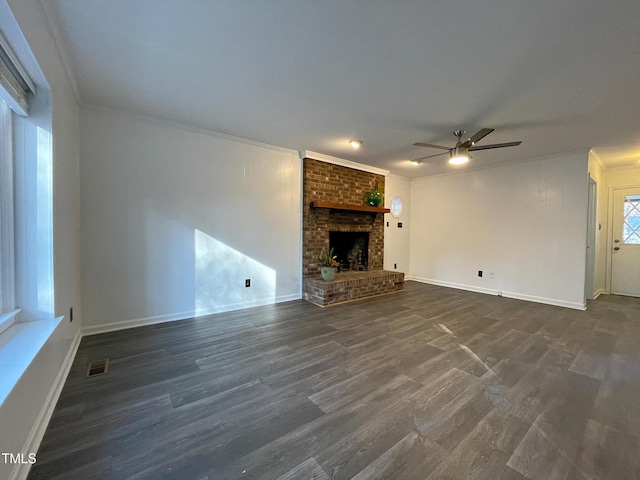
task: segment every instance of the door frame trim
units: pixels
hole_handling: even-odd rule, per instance
[[[598,204],[598,183],[589,173],[588,184],[588,207],[587,230],[586,255],[585,260],[585,281],[584,292],[585,300],[594,300],[597,296],[595,282],[595,278],[597,259],[597,242],[598,232],[597,228],[598,220],[597,216]]]

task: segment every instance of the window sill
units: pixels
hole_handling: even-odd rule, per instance
[[[0,407],[8,396],[61,321],[63,317],[53,319],[24,322],[16,322],[0,335]]]
[[[1,334],[14,324],[16,315],[22,310],[18,309],[11,312],[0,315],[0,334]]]

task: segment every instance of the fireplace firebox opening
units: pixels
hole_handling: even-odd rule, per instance
[[[329,234],[329,247],[333,248],[333,252],[340,264],[340,271],[368,271],[368,264],[369,232],[353,232],[331,231]]]

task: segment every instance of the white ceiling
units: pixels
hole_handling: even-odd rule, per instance
[[[454,129],[466,129],[470,135],[482,127],[497,129],[478,145],[523,140],[520,147],[476,152],[467,169],[593,147],[608,167],[640,165],[640,0],[483,0],[397,0],[393,1],[339,0],[57,0],[42,3],[49,12],[77,82],[82,103],[107,106],[297,150],[306,149],[387,169],[399,175],[417,177],[450,171],[446,154],[413,167],[407,160],[440,151],[411,146],[418,141],[454,146]],[[346,143],[351,137],[364,140],[362,149],[355,151]]]

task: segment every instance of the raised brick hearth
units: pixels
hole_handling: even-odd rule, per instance
[[[310,202],[331,202],[343,204],[364,205],[365,194],[377,186],[384,193],[384,176],[313,159],[305,158],[303,170],[304,181],[303,200],[303,298],[313,303],[324,306],[366,297],[395,292],[402,289],[404,284],[404,273],[383,271],[384,235],[384,213],[350,211],[327,208],[312,208]],[[368,248],[368,270],[361,272],[339,272],[333,282],[325,282],[320,277],[320,265],[318,259],[322,252],[329,248],[329,235],[330,231],[339,232],[365,232],[369,233]]]
[[[396,292],[404,289],[404,273],[381,270],[362,272],[344,272],[337,274],[333,281],[323,281],[320,277],[306,278],[305,283],[305,300],[320,306],[326,306],[362,298]]]

